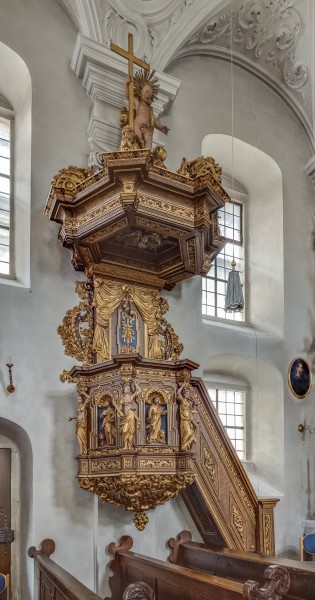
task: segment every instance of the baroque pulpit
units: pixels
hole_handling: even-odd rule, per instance
[[[155,74],[145,69],[133,74],[133,63],[138,64],[129,37],[129,52],[118,49],[129,61],[129,74],[125,82],[125,94],[130,98],[129,115],[122,111],[122,140],[119,150],[102,154],[102,167],[77,168],[72,166],[61,170],[53,179],[45,211],[49,218],[59,224],[59,241],[70,250],[74,269],[85,273],[85,280],[75,283],[80,302],[73,308],[69,309],[59,329],[66,353],[81,363],[61,375],[62,380],[75,383],[77,388],[78,482],[81,488],[97,494],[99,498],[133,512],[135,526],[142,531],[148,520],[146,512],[181,493],[202,534],[218,545],[273,553],[273,520],[271,503],[265,509],[258,500],[210,402],[202,382],[192,377],[192,371],[199,366],[190,360],[181,358],[183,346],[166,316],[168,304],[160,293],[193,276],[206,274],[225,242],[220,233],[216,211],[230,199],[221,184],[221,169],[211,157],[200,157],[189,161],[184,157],[176,172],[168,169],[165,163],[167,156],[163,146],[151,147],[154,126],[167,134],[167,129],[154,114],[151,104],[158,91],[158,82]]]

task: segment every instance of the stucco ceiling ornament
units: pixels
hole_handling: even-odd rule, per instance
[[[231,19],[233,23],[233,37],[234,49],[242,53],[251,53],[253,58],[270,70],[276,71],[285,85],[299,94],[302,101],[306,100],[305,86],[308,80],[309,75],[307,66],[300,62],[296,62],[296,52],[302,30],[302,18],[294,6],[296,0],[246,0],[239,8],[235,7],[234,11],[217,16],[199,30],[189,41],[185,47],[191,47],[196,45],[221,44],[230,49],[231,43]]]
[[[157,52],[166,32],[171,30],[182,16],[185,10],[197,0],[178,0],[159,2],[158,7],[156,2],[141,0],[132,3],[122,0],[104,0],[100,5],[100,17],[102,37],[102,41],[108,48],[113,39],[119,45],[123,45],[125,40],[127,30],[134,32],[137,43],[136,52],[146,60],[154,64],[154,57]]]

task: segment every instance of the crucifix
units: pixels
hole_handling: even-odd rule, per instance
[[[134,129],[134,101],[133,78],[133,65],[135,64],[139,66],[148,71],[150,70],[150,65],[137,57],[133,53],[133,36],[130,32],[128,35],[128,51],[124,50],[115,44],[111,43],[110,48],[116,53],[128,60],[128,74],[131,79],[129,86],[129,125],[131,129]]]

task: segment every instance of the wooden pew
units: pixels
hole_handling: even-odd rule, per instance
[[[208,573],[218,577],[228,577],[237,581],[243,581],[247,578],[260,581],[266,568],[270,563],[270,558],[264,555],[225,548],[194,542],[189,531],[184,531],[179,534],[177,541],[173,537],[169,541],[169,545],[172,549],[172,553],[169,558],[172,564]],[[285,567],[290,575],[290,586],[285,600],[315,600],[315,567],[299,561],[272,557],[272,564]]]
[[[118,546],[114,543],[110,544],[108,548],[109,553],[115,555],[110,564],[113,574],[109,581],[110,589],[112,593],[111,600],[121,600],[126,587],[135,582],[142,582],[151,587],[155,594],[156,600],[280,600],[286,593],[289,587],[289,576],[287,570],[281,566],[268,565],[260,581],[266,581],[262,587],[255,581],[250,581],[248,577],[241,581],[211,574],[204,571],[165,562],[135,553],[130,551],[133,544],[132,538],[128,536],[123,536]],[[152,598],[141,594],[136,598]]]
[[[38,595],[35,596],[39,600],[46,600],[50,599],[57,600],[103,600],[100,596],[90,590],[64,569],[49,558],[55,549],[55,544],[53,540],[49,539],[45,539],[41,544],[39,551],[33,546],[28,549],[28,555],[35,560],[36,571],[36,575],[35,579],[38,580]]]

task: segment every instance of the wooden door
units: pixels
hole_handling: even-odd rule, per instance
[[[11,552],[11,543],[13,540],[13,532],[11,529],[11,448],[0,448],[0,572],[5,575],[10,574]]]

